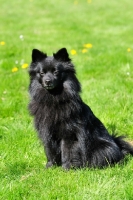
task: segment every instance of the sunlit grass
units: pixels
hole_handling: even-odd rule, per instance
[[[80,170],[65,172],[60,168],[44,169],[46,161],[42,146],[34,129],[32,119],[27,110],[27,106],[29,101],[28,90],[29,78],[27,73],[29,64],[31,60],[31,53],[33,48],[37,48],[45,52],[49,55],[61,48],[66,47],[75,66],[78,77],[82,85],[82,91],[81,95],[84,101],[91,107],[94,112],[102,121],[111,133],[114,132],[127,135],[129,141],[133,140],[133,111],[132,107],[133,97],[133,72],[132,13],[133,2],[124,0],[121,2],[113,0],[111,1],[86,0],[80,1],[54,1],[50,0],[42,1],[35,0],[23,1],[8,1],[1,0],[1,10],[0,19],[1,23],[0,34],[0,123],[1,179],[0,183],[1,195],[1,200],[17,200],[21,199],[36,200],[93,200],[131,200],[133,196],[132,184],[133,180],[133,159],[129,156],[123,164],[114,167],[101,170],[85,169]]]

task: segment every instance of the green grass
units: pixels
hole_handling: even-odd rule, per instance
[[[1,174],[0,187],[2,200],[72,200],[133,200],[133,159],[130,157],[121,165],[101,170],[86,169],[64,172],[61,168],[43,169],[46,161],[42,146],[33,127],[32,119],[27,111],[27,107],[29,99],[28,92],[28,88],[29,80],[27,70],[21,68],[23,63],[30,63],[31,59],[31,52],[33,48],[38,48],[46,52],[50,55],[60,48],[67,47],[69,54],[73,48],[77,51],[77,55],[71,55],[77,71],[77,75],[82,85],[82,98],[91,107],[94,112],[102,121],[111,133],[114,132],[127,135],[129,140],[133,140],[133,111],[132,107],[133,97],[133,45],[132,41],[133,33],[132,28],[133,16],[132,12],[133,2],[124,0],[120,2],[115,0],[109,1],[104,0],[100,1],[96,0],[88,4],[86,0],[80,1],[73,1],[31,0],[7,1],[1,0],[0,29],[0,42],[4,41],[6,45],[0,45],[0,124]],[[90,42],[93,46],[87,53],[82,54],[83,45]],[[18,72],[11,72],[14,67],[18,68]],[[131,48],[131,52],[127,52],[127,48]],[[23,40],[19,37],[23,34]]]

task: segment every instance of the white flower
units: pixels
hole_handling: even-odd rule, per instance
[[[19,36],[20,40],[24,41],[22,40],[24,40],[24,36],[22,35]]]

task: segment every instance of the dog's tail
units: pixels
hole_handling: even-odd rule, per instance
[[[112,136],[115,142],[118,146],[123,154],[123,155],[130,154],[133,156],[133,146],[128,142],[127,142],[124,140],[125,136],[121,136],[113,135]]]

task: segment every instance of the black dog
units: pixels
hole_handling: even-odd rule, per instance
[[[79,93],[81,91],[80,84],[75,75],[75,70],[73,65],[65,48],[62,48],[52,56],[48,56],[44,53],[36,49],[33,50],[32,55],[32,60],[29,71],[30,79],[30,83],[29,90],[31,98],[31,101],[29,105],[29,109],[35,120],[35,126],[44,145],[47,158],[47,162],[46,167],[50,167],[53,165],[61,166],[66,169],[84,167],[104,167],[118,162],[124,158],[126,154],[133,154],[133,148],[128,143],[124,141],[122,136],[109,135],[109,133],[99,119],[95,116],[91,110],[81,99]]]

